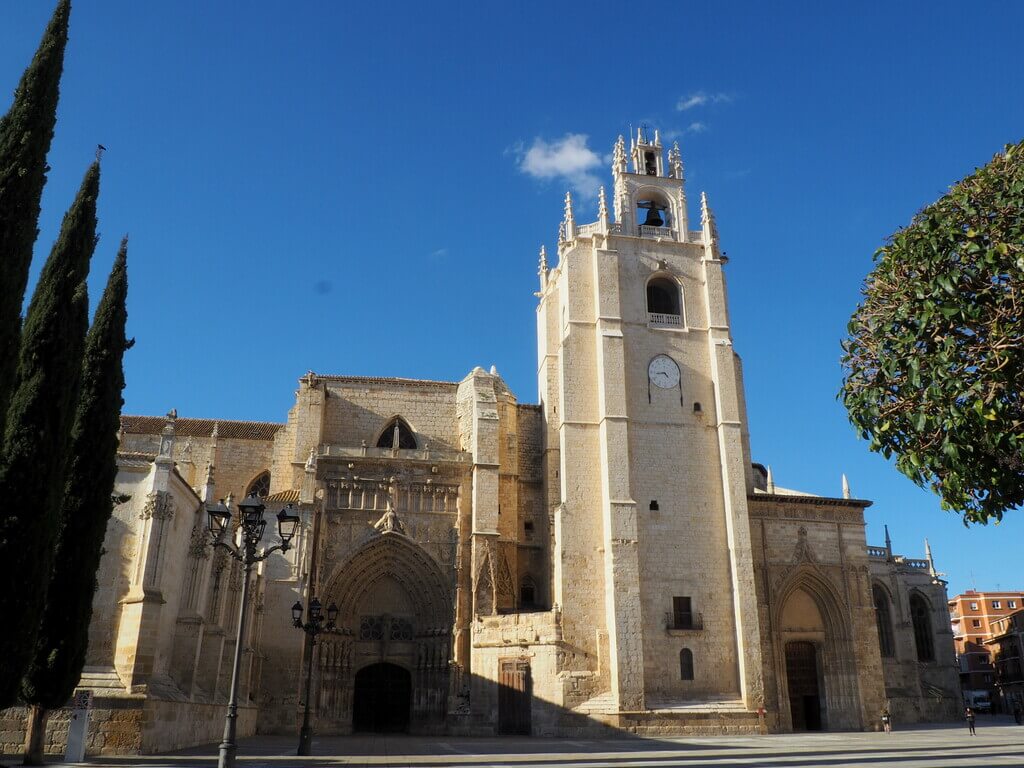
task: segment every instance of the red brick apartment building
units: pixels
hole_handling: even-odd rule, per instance
[[[985,701],[990,701],[994,707],[999,708],[995,669],[992,657],[993,648],[984,644],[999,633],[993,625],[998,621],[1024,608],[1024,591],[1006,591],[988,592],[968,590],[951,598],[948,603],[955,647],[960,668],[961,686],[965,700],[982,710],[987,707]]]

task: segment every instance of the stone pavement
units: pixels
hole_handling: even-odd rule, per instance
[[[971,738],[963,725],[910,727],[890,733],[832,733],[656,739],[579,740],[518,737],[490,738],[463,738],[396,736],[327,737],[314,739],[314,757],[299,758],[294,755],[295,738],[258,737],[242,740],[238,762],[239,768],[295,768],[299,766],[357,766],[421,768],[444,766],[475,768],[647,768],[733,766],[762,766],[766,768],[878,768],[896,764],[910,768],[1024,766],[1024,726],[1016,726],[1009,719],[981,718],[976,737]],[[216,746],[203,746],[168,755],[116,758],[94,758],[87,765],[104,767],[183,768],[216,766]]]

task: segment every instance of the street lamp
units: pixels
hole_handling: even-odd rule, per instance
[[[276,551],[287,551],[298,527],[299,519],[291,504],[277,514],[278,533],[282,543],[258,552],[257,548],[265,531],[266,523],[264,516],[265,506],[260,498],[250,495],[238,504],[239,518],[238,534],[234,541],[224,535],[231,530],[231,510],[222,502],[207,504],[208,528],[211,535],[211,546],[223,548],[234,558],[244,565],[240,613],[234,652],[231,687],[223,740],[219,748],[218,768],[234,768],[237,748],[236,737],[239,675],[246,620],[248,611],[248,592],[251,573],[254,564],[264,560]]]
[[[307,661],[303,722],[300,732],[300,738],[297,755],[306,756],[311,754],[312,735],[310,721],[310,704],[313,658],[316,638],[321,632],[335,630],[336,620],[339,610],[333,602],[326,609],[326,623],[321,602],[314,595],[309,602],[306,622],[302,621],[303,607],[300,601],[296,601],[291,610],[294,627],[302,629],[307,635],[309,642]]]

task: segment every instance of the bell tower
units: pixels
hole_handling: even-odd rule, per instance
[[[623,136],[615,144],[612,161],[614,218],[608,214],[604,189],[599,194],[596,221],[587,224],[568,195],[553,269],[542,248],[538,313],[539,387],[544,419],[546,494],[554,529],[553,597],[561,611],[564,639],[582,652],[566,658],[566,669],[588,684],[591,698],[611,711],[636,711],[674,702],[732,699],[752,711],[763,703],[763,677],[747,503],[752,484],[740,361],[733,350],[721,256],[713,213],[702,195],[701,230],[689,230],[683,166],[678,144],[665,155],[658,132],[651,140],[642,129],[631,139],[628,156]]]

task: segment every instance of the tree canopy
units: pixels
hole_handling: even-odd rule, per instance
[[[931,488],[941,497],[942,507],[962,513],[965,523],[1002,519],[1003,513],[1024,504],[1024,246],[1024,145],[1023,141],[1004,150],[918,214],[874,254],[875,265],[863,287],[863,301],[852,316],[843,348],[844,378],[840,396],[857,431],[870,442],[870,449],[895,459],[896,467],[920,486]]]

